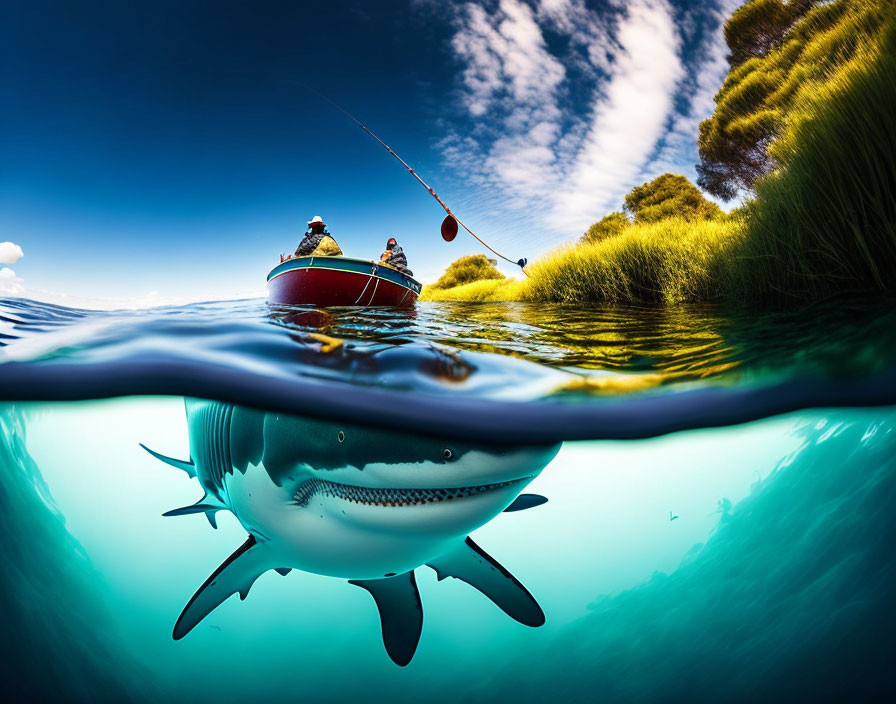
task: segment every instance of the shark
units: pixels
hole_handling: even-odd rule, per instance
[[[249,534],[244,543],[219,565],[191,597],[174,625],[173,639],[180,640],[234,593],[245,600],[253,583],[268,570],[284,575],[294,569],[347,580],[371,595],[378,610],[385,650],[394,663],[403,667],[413,659],[422,633],[423,610],[414,570],[426,566],[436,571],[438,582],[450,577],[470,584],[514,620],[529,627],[542,626],[546,618],[536,599],[512,574],[473,541],[468,534],[502,513],[529,509],[548,500],[540,495],[520,493],[556,457],[560,444],[525,446],[477,443],[262,410],[223,402],[186,398],[185,403],[190,453],[186,461],[165,455],[140,444],[150,455],[196,479],[204,493],[196,503],[165,512],[165,516],[204,514],[214,529],[218,511],[230,511]]]

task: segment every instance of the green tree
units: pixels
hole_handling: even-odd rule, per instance
[[[794,106],[797,94],[824,84],[834,70],[851,60],[877,34],[892,6],[892,0],[789,0],[750,0],[733,14],[724,28],[730,55],[731,71],[715,98],[716,108],[712,116],[699,125],[699,143],[698,185],[710,194],[728,200],[743,192],[751,192],[757,180],[771,172],[777,164],[768,151],[770,146],[796,118]]]
[[[751,0],[735,11],[724,27],[726,41],[730,51],[729,64],[735,68],[750,58],[765,56],[772,49],[782,42],[788,30],[816,4],[819,0]]]
[[[608,238],[617,235],[630,225],[628,218],[623,212],[614,212],[607,215],[599,221],[590,226],[580,240],[584,243],[594,243]]]
[[[688,221],[693,221],[718,217],[722,211],[717,205],[706,199],[700,191],[685,176],[667,173],[649,182],[635,188],[625,197],[624,210],[633,217],[635,223],[650,223],[673,217],[681,218]]]
[[[450,264],[443,275],[433,284],[428,288],[441,289],[447,289],[475,281],[505,278],[483,254],[462,257]]]

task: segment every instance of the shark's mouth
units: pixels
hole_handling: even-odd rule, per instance
[[[316,494],[340,499],[360,504],[382,506],[409,506],[455,500],[483,493],[522,482],[524,478],[508,481],[468,487],[452,488],[419,489],[413,488],[376,488],[348,485],[320,479],[309,479],[300,485],[293,499],[299,506],[305,507]]]

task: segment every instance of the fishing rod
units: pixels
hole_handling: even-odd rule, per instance
[[[490,251],[502,259],[521,268],[524,274],[528,275],[524,268],[528,260],[524,258],[515,261],[498,252],[479,237],[472,230],[456,217],[451,210],[434,191],[415,171],[410,165],[406,162],[388,145],[375,134],[364,124],[334,100],[316,90],[312,89],[317,94],[331,104],[359,126],[383,147],[404,166],[407,170],[433,197],[440,204],[447,214],[441,225],[441,233],[444,240],[450,242],[456,237],[459,225]]]

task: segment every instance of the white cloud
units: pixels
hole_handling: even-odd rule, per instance
[[[441,145],[445,159],[463,175],[466,187],[480,196],[498,188],[503,202],[511,201],[511,207],[522,208],[535,196],[544,196],[551,174],[557,174],[556,142],[561,136],[560,124],[562,119],[558,90],[566,78],[566,70],[562,62],[550,52],[535,9],[522,0],[501,0],[491,12],[472,2],[462,5],[457,18],[457,31],[450,44],[464,68],[461,74],[461,103],[475,124],[470,134],[450,132]],[[455,206],[466,199],[456,198],[451,200]],[[490,215],[497,220],[498,212]]]
[[[538,15],[547,28],[567,37],[572,45],[583,52],[583,62],[576,62],[578,66],[587,65],[605,73],[610,70],[616,45],[612,35],[612,14],[600,15],[589,10],[583,0],[538,0]],[[616,2],[622,8],[624,3]]]
[[[16,272],[6,266],[0,269],[0,294],[5,295],[19,295],[24,292],[23,279],[16,276]]]
[[[620,50],[616,55],[608,83],[595,102],[588,132],[557,195],[555,203],[555,223],[579,233],[609,209],[616,208],[621,197],[629,188],[664,132],[677,86],[683,74],[682,62],[678,52],[680,40],[671,15],[671,10],[665,0],[639,0],[628,5],[627,13],[619,25],[617,35]]]
[[[440,145],[446,159],[464,179],[465,194],[453,200],[456,210],[476,211],[474,218],[494,244],[515,249],[539,249],[581,233],[588,225],[621,205],[622,196],[656,169],[683,171],[682,164],[693,159],[698,123],[712,112],[712,99],[727,71],[721,24],[739,1],[721,0],[676,16],[668,0],[614,0],[600,12],[588,8],[584,0],[501,0],[497,5],[468,2],[458,14],[451,46],[462,67],[460,82],[462,103],[473,125],[457,126]],[[688,44],[688,56],[684,56],[683,42],[700,39],[698,48]],[[704,39],[697,31],[706,27],[717,29]]]
[[[714,98],[730,69],[727,60],[728,49],[724,36],[724,24],[728,17],[742,4],[744,0],[720,0],[718,8],[707,10],[708,19],[716,25],[704,42],[699,54],[692,62],[698,67],[688,91],[688,105],[686,110],[675,115],[661,149],[644,173],[645,181],[675,168],[683,159],[694,154],[700,123],[712,115],[715,107]]]
[[[520,0],[501,0],[495,12],[490,14],[477,4],[467,3],[462,12],[462,27],[453,38],[452,46],[457,56],[466,64],[461,78],[465,86],[464,102],[472,116],[482,116],[491,108],[518,108],[509,117],[520,121],[522,126],[538,116],[524,114],[528,111],[539,113],[546,109],[553,114],[556,110],[551,99],[553,92],[565,77],[565,68],[547,49],[544,38],[531,8]]]
[[[18,260],[24,256],[22,249],[20,246],[9,241],[0,242],[0,264],[15,264]]]

